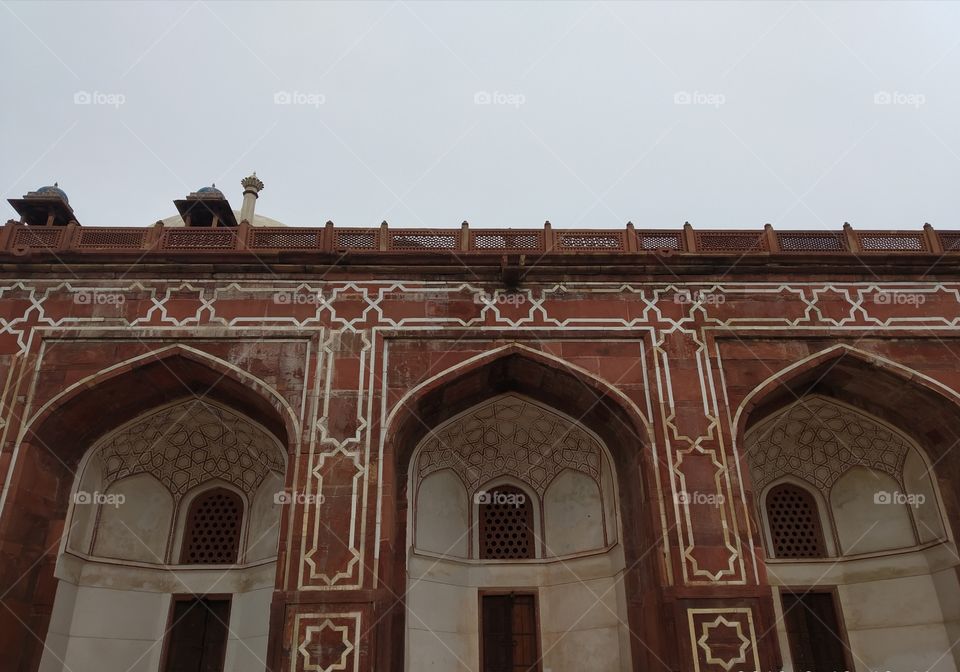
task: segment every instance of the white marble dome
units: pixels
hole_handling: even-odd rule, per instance
[[[268,217],[258,214],[254,214],[254,220],[251,224],[256,227],[286,227],[287,225]],[[179,214],[175,214],[161,220],[165,227],[181,227],[186,225]],[[238,222],[241,221],[239,210],[233,210],[235,216]]]

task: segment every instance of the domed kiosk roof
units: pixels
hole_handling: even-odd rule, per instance
[[[64,202],[69,203],[68,195],[63,190],[58,187],[58,182],[51,186],[43,186],[32,192],[38,196],[54,196],[63,200]]]
[[[208,197],[224,198],[222,191],[215,187],[215,183],[214,185],[202,187],[196,190],[195,194],[199,196]]]

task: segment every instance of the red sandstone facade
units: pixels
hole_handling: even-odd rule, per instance
[[[76,463],[97,438],[153,406],[187,395],[207,396],[254,419],[275,434],[288,450],[287,489],[297,493],[323,493],[323,505],[292,503],[284,509],[271,616],[270,670],[326,669],[340,660],[348,670],[402,671],[409,466],[412,450],[432,427],[500,391],[518,391],[578,419],[605,441],[616,463],[627,570],[625,580],[634,670],[778,670],[781,661],[753,485],[742,454],[744,431],[777,409],[811,392],[835,396],[902,429],[928,450],[954,533],[958,532],[960,453],[950,450],[960,435],[960,251],[960,232],[878,232],[678,231],[451,230],[445,231],[321,228],[100,228],[9,224],[0,233],[0,376],[2,387],[0,554],[0,669],[37,670],[56,588],[53,574]],[[717,494],[721,506],[682,501],[680,490]]]

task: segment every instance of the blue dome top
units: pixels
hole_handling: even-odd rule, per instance
[[[56,196],[60,198],[65,202],[70,203],[66,193],[55,184],[52,186],[44,186],[37,189],[35,193],[40,194]]]
[[[195,193],[199,195],[223,197],[222,192],[213,185],[212,186],[199,188]]]

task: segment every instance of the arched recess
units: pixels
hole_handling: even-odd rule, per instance
[[[960,453],[953,448],[960,446],[960,392],[951,389],[909,368],[878,356],[846,346],[836,346],[808,358],[804,361],[774,375],[747,395],[737,413],[737,436],[742,437],[756,424],[806,395],[820,395],[836,399],[874,415],[905,433],[921,447],[935,468],[937,482],[952,529],[954,540],[960,532]]]
[[[509,346],[443,372],[415,389],[391,414],[386,427],[383,472],[384,495],[380,569],[390,595],[403,596],[406,583],[406,565],[409,469],[413,452],[427,434],[451,418],[495,396],[513,392],[553,408],[579,421],[604,441],[613,458],[620,499],[618,505],[622,522],[624,552],[628,569],[623,580],[628,601],[629,626],[634,636],[631,647],[634,668],[638,670],[656,666],[676,658],[668,609],[663,609],[661,592],[662,554],[645,550],[662,546],[652,459],[646,421],[623,394],[605,382],[548,355],[520,346]],[[405,605],[401,599],[392,598],[387,606],[392,614],[378,625],[378,657],[390,671],[401,672],[404,658]]]
[[[54,573],[75,476],[82,458],[97,440],[148,410],[182,399],[206,398],[237,411],[265,427],[289,453],[298,437],[296,421],[285,401],[265,383],[219,359],[185,346],[174,346],[114,365],[72,386],[44,405],[24,427],[5,491],[4,516],[0,517],[0,584],[8,590],[4,598],[6,609],[0,610],[0,647],[8,653],[4,669],[32,672],[38,668],[49,624],[57,583]],[[281,539],[285,536],[286,519],[282,519]]]
[[[841,345],[813,356],[773,376],[747,396],[737,413],[738,441],[753,517],[765,528],[769,521],[760,508],[770,487],[786,478],[816,493],[832,552],[825,558],[766,558],[766,573],[776,593],[832,593],[842,636],[858,665],[875,669],[956,669],[950,646],[960,635],[960,568],[955,542],[960,461],[954,449],[960,439],[960,407],[957,393],[919,372],[880,357]],[[788,616],[777,599],[778,635],[788,670],[792,669]],[[903,503],[919,494],[926,496],[926,503]],[[901,608],[907,603],[917,606],[913,612]],[[948,520],[954,535],[941,526]],[[925,486],[916,487],[929,474]]]

